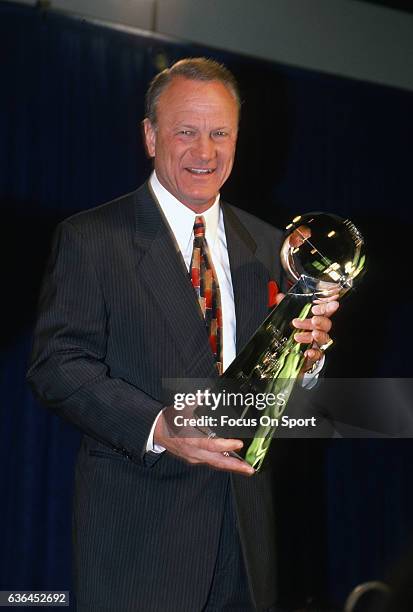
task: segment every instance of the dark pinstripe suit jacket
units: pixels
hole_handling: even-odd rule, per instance
[[[205,602],[213,571],[226,490],[230,486],[236,501],[241,540],[250,583],[258,610],[267,607],[276,600],[275,545],[271,461],[262,473],[249,479],[218,472],[204,466],[191,466],[166,453],[159,457],[145,455],[146,442],[154,419],[162,407],[162,378],[216,376],[215,365],[196,300],[183,260],[146,184],[137,191],[98,208],[76,215],[59,225],[42,290],[31,366],[27,377],[41,401],[82,430],[84,435],[77,462],[74,513],[75,571],[79,609],[91,610],[163,612],[197,612]],[[267,315],[267,290],[269,278],[279,281],[280,232],[245,212],[223,203],[224,217],[235,301],[238,350]]]

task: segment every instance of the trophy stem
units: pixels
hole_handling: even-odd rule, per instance
[[[278,427],[278,422],[285,410],[303,364],[305,357],[300,345],[293,338],[295,331],[293,331],[288,339],[282,352],[279,358],[279,363],[265,386],[264,394],[272,394],[276,397],[282,399],[281,406],[266,406],[261,416],[269,418],[260,418],[260,422],[269,422],[269,425],[260,425],[257,430],[253,440],[249,446],[246,453],[245,460],[258,471],[261,467],[272,440]],[[308,303],[302,310],[299,316],[293,318],[305,319],[310,311],[312,303]]]
[[[279,420],[284,413],[304,362],[307,345],[301,345],[293,339],[297,331],[292,325],[293,318],[306,319],[314,302],[320,295],[313,280],[303,275],[290,289],[280,304],[272,310],[267,318],[224,374],[224,378],[235,379],[240,383],[243,393],[260,391],[266,397],[270,395],[278,399],[276,405],[266,405],[259,415],[259,424],[255,432],[253,440],[247,445],[245,460],[258,471],[261,467],[271,442],[279,425]],[[241,417],[245,416],[245,410]]]

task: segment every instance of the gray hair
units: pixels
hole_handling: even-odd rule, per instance
[[[145,115],[154,126],[157,122],[157,107],[160,96],[173,79],[177,77],[183,77],[191,80],[200,81],[218,81],[224,84],[234,98],[240,114],[241,104],[240,94],[238,84],[233,74],[223,65],[214,60],[202,57],[182,59],[159,73],[154,77],[150,84],[146,94],[146,108]]]

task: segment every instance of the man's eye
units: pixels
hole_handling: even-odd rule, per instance
[[[191,136],[193,135],[193,131],[191,130],[180,130],[179,133],[181,135],[187,136]]]
[[[222,130],[218,130],[214,132],[214,136],[219,137],[223,137],[227,136],[227,132],[226,132]]]

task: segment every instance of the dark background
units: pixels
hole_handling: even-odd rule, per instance
[[[224,61],[239,79],[244,100],[236,167],[222,194],[226,199],[282,228],[294,214],[314,210],[330,211],[352,219],[368,240],[368,275],[335,317],[335,348],[328,357],[327,375],[349,377],[411,377],[411,332],[408,281],[412,234],[412,93],[285,66],[151,36],[143,36],[64,15],[0,2],[1,87],[0,104],[1,299],[0,398],[1,529],[0,589],[70,589],[71,483],[79,434],[35,403],[25,382],[37,296],[53,230],[59,220],[136,188],[150,174],[140,137],[144,92],[151,77],[166,65],[184,56],[206,55]],[[276,442],[280,469],[277,477],[280,572],[284,603],[298,606],[308,599],[340,602],[358,582],[385,577],[397,559],[408,547],[413,529],[413,452],[410,440],[285,440]]]
[[[413,8],[411,0],[360,0],[358,1],[368,2],[389,8],[393,9],[400,10],[412,13],[413,12]]]

